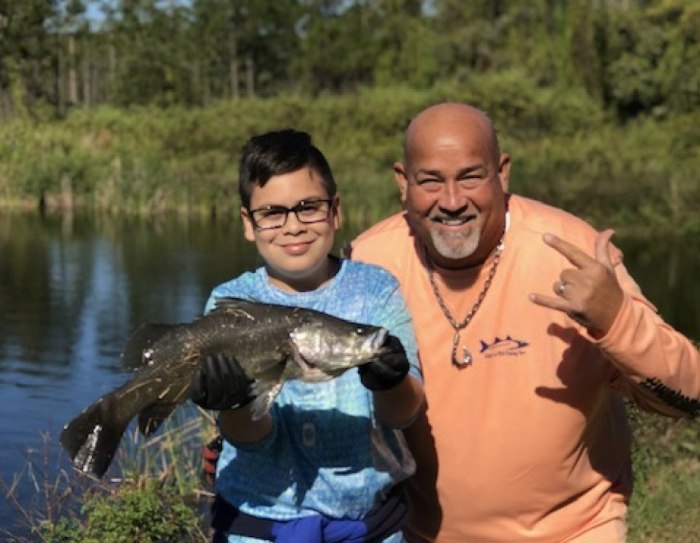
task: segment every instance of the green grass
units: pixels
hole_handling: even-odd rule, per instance
[[[632,498],[629,516],[629,543],[689,543],[700,542],[700,459],[682,458],[659,466]]]
[[[635,479],[635,488],[628,515],[629,543],[657,543],[672,542],[695,543],[700,542],[700,418],[675,420],[629,408],[628,412],[635,438],[633,456]]]

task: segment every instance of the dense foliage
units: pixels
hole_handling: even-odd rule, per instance
[[[22,2],[0,1],[0,129],[0,204],[48,208],[156,212],[172,209],[208,213],[235,212],[236,160],[241,145],[251,134],[288,126],[309,130],[330,159],[343,185],[346,215],[366,223],[398,207],[389,166],[400,157],[401,134],[408,120],[423,106],[441,100],[467,100],[487,111],[496,122],[504,148],[514,156],[512,190],[564,207],[602,226],[641,225],[656,232],[699,232],[700,185],[695,178],[700,165],[700,3],[696,0],[537,0],[532,2],[433,0],[27,0]]]
[[[64,116],[71,108],[107,104],[114,106],[155,105],[209,105],[213,100],[303,92],[314,95],[389,84],[425,90],[441,79],[469,83],[474,76],[519,68],[538,86],[582,89],[602,107],[625,120],[646,113],[690,112],[700,104],[700,3],[696,0],[496,0],[184,0],[0,0],[0,116],[22,115],[37,117]]]
[[[124,484],[111,494],[91,496],[85,495],[81,513],[82,519],[65,516],[60,518],[56,523],[44,523],[36,527],[37,535],[44,543],[69,543],[73,542],[90,543],[112,542],[117,543],[157,543],[161,542],[202,543],[207,541],[202,532],[199,512],[180,496],[160,484],[155,479],[149,481],[141,488],[128,483]]]
[[[401,158],[402,133],[409,119],[424,106],[444,99],[469,101],[489,112],[498,128],[503,148],[513,156],[511,190],[563,207],[601,226],[632,227],[639,233],[699,232],[700,220],[696,211],[700,205],[700,112],[680,113],[660,119],[641,117],[622,124],[615,121],[586,92],[539,87],[524,71],[515,69],[472,78],[468,83],[446,82],[422,91],[396,87],[361,89],[353,93],[315,97],[289,96],[219,101],[206,108],[141,106],[126,110],[105,106],[92,110],[75,110],[62,121],[17,120],[0,124],[0,204],[23,203],[32,207],[154,213],[173,209],[204,214],[237,213],[236,185],[238,152],[248,136],[270,129],[290,126],[310,131],[330,160],[339,181],[346,218],[366,224],[399,207],[391,170],[392,163]]]

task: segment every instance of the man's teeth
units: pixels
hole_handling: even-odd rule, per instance
[[[457,226],[466,223],[469,219],[465,217],[462,218],[449,218],[451,219],[443,218],[437,218],[436,221],[449,226]]]

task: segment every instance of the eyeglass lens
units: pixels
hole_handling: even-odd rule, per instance
[[[309,201],[302,201],[293,207],[289,208],[282,206],[270,206],[250,211],[251,216],[255,225],[260,229],[264,229],[279,228],[285,225],[290,212],[294,212],[299,222],[307,224],[323,221],[327,219],[330,211],[331,204],[331,200],[313,200]]]

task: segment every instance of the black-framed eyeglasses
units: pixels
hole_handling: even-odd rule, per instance
[[[304,224],[310,224],[324,221],[329,218],[332,207],[332,199],[315,199],[313,200],[303,200],[291,208],[280,206],[272,205],[254,209],[248,209],[248,215],[254,227],[258,230],[265,230],[281,228],[286,224],[288,216],[290,212],[294,213],[298,221]]]

